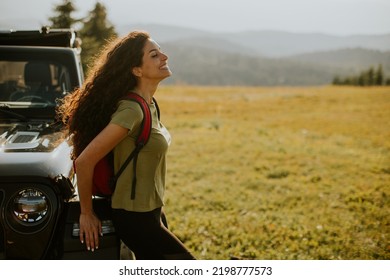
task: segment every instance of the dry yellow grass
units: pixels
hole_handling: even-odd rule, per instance
[[[238,87],[172,87],[161,87],[156,96],[162,111],[162,120],[173,136],[173,141],[169,154],[166,210],[171,228],[191,249],[199,259],[227,259],[231,258],[258,259],[390,259],[390,95],[390,87],[364,88],[342,87],[274,88]]]

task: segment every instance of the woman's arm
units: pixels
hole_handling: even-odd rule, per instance
[[[93,139],[75,161],[77,172],[78,191],[79,195],[81,212],[80,217],[80,240],[83,244],[85,242],[88,250],[92,250],[97,249],[99,245],[99,237],[102,233],[101,223],[94,213],[92,205],[92,182],[94,169],[95,165],[128,135],[128,129],[115,124],[109,124]]]

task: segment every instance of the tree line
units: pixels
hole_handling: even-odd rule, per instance
[[[372,67],[372,66],[368,69],[361,72],[360,74],[343,78],[339,77],[340,76],[335,76],[332,83],[334,85],[342,85],[365,86],[377,86],[390,85],[390,77],[385,79],[383,71],[382,66],[380,63],[377,68]]]
[[[101,2],[97,1],[94,8],[85,17],[79,18],[74,18],[72,14],[77,10],[71,0],[63,0],[62,2],[53,8],[54,15],[48,19],[51,23],[51,28],[73,28],[81,39],[82,41],[82,55],[81,57],[84,70],[88,73],[88,67],[94,57],[99,53],[102,46],[106,43],[108,39],[114,38],[118,36],[114,26],[108,21],[107,16],[106,8]]]

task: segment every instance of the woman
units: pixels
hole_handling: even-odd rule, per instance
[[[113,149],[114,153],[114,164],[116,173],[134,147],[143,117],[143,112],[138,104],[122,98],[130,91],[136,93],[147,101],[151,110],[153,123],[150,137],[148,142],[139,154],[137,165],[137,186],[134,200],[130,197],[133,168],[127,168],[118,179],[115,191],[112,197],[113,219],[116,231],[121,239],[134,253],[137,259],[195,259],[185,247],[161,222],[165,186],[166,154],[170,141],[170,134],[158,119],[156,107],[152,99],[160,82],[172,74],[167,63],[168,57],[161,51],[159,45],[146,32],[136,31],[107,45],[82,87],[66,98],[58,111],[65,123],[72,138],[74,148],[73,155],[77,169],[77,176],[81,210],[80,219],[80,241],[86,244],[88,251],[98,249],[101,224],[92,207],[92,178],[95,164]]]

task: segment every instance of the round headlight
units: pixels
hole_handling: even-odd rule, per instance
[[[41,221],[46,215],[48,211],[48,202],[46,197],[41,191],[34,189],[26,189],[21,191],[14,197],[12,206],[12,211],[14,215],[19,221],[27,223],[35,223]]]

